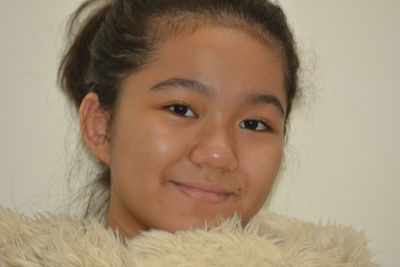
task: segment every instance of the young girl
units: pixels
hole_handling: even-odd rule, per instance
[[[41,217],[34,220],[25,220],[5,211],[0,212],[0,262],[8,265],[119,266],[192,266],[330,266],[344,264],[351,266],[372,266],[364,237],[350,229],[331,226],[321,227],[270,214],[256,215],[265,202],[281,164],[286,127],[293,102],[298,94],[297,78],[299,63],[293,38],[281,8],[265,0],[112,0],[106,1],[86,1],[75,13],[71,22],[71,34],[77,33],[61,64],[59,72],[61,86],[79,110],[82,138],[88,149],[102,166],[95,181],[84,219],[61,217]],[[91,217],[102,217],[103,226]]]

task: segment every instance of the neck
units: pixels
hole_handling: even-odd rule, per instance
[[[147,228],[137,219],[132,217],[130,213],[122,207],[115,202],[117,201],[112,201],[113,198],[111,198],[110,203],[109,212],[107,218],[106,228],[111,228],[117,234],[124,239],[128,238],[132,238],[136,236],[139,232]]]

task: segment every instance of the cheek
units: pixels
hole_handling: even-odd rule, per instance
[[[121,192],[126,190],[128,196],[132,190],[140,190],[139,194],[143,195],[147,192],[156,192],[163,180],[164,175],[167,169],[184,154],[183,143],[182,137],[178,136],[172,132],[168,126],[145,116],[138,118],[121,118],[116,126],[118,130],[112,138],[111,147],[111,161],[110,168],[114,186]]]
[[[250,218],[261,208],[265,201],[275,180],[281,164],[283,152],[282,142],[273,142],[268,145],[260,146],[249,149],[242,161],[243,166],[245,166],[246,173],[245,175],[247,178],[245,182],[246,190],[245,192],[247,201],[242,209],[244,211],[243,216],[245,218]]]
[[[250,177],[248,181],[249,185],[255,184],[258,186],[265,184],[267,185],[271,180],[273,181],[279,169],[282,160],[283,152],[283,144],[280,138],[276,136],[272,136],[269,138],[261,142],[250,145],[248,144],[242,147],[242,162]]]

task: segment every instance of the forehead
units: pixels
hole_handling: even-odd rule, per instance
[[[264,42],[245,31],[237,28],[218,26],[202,27],[191,34],[178,34],[162,42],[156,52],[153,60],[143,69],[137,75],[133,74],[132,79],[137,81],[134,76],[142,76],[141,81],[149,81],[148,87],[153,86],[156,79],[160,81],[178,77],[188,78],[197,80],[214,88],[216,94],[224,94],[226,100],[234,100],[250,93],[272,93],[280,99],[282,104],[286,105],[286,99],[284,87],[284,79],[283,64],[280,50],[273,45]]]

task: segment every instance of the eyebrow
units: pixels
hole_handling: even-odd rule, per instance
[[[172,78],[157,84],[150,88],[151,90],[156,91],[162,89],[164,89],[170,87],[181,87],[187,89],[192,90],[198,93],[203,96],[208,97],[210,96],[212,91],[213,91],[212,88],[198,81],[189,79],[181,78]]]
[[[283,118],[285,117],[285,111],[282,104],[279,99],[275,96],[270,94],[254,94],[256,95],[251,95],[246,102],[252,105],[260,104],[264,103],[267,104],[271,104],[278,108]]]
[[[201,95],[206,97],[210,97],[213,91],[213,88],[198,81],[190,79],[182,78],[172,78],[161,82],[151,87],[150,90],[155,91],[166,89],[170,87],[179,87],[191,90]],[[250,96],[242,102],[246,105],[269,104],[271,104],[277,108],[281,114],[282,117],[285,117],[285,111],[282,104],[279,99],[275,96],[271,94],[255,94]]]

